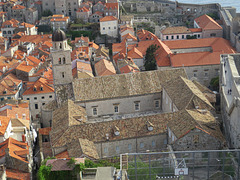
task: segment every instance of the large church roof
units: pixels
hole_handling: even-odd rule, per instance
[[[58,29],[53,33],[52,38],[53,43],[55,41],[63,41],[67,39],[66,36],[66,34],[64,33],[65,32],[59,29]]]

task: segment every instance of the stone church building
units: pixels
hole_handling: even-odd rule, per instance
[[[54,156],[64,153],[71,157],[88,157],[94,159],[113,156],[116,156],[122,153],[133,152],[159,151],[166,148],[167,144],[172,144],[175,151],[181,146],[175,146],[175,143],[179,143],[179,139],[183,138],[187,133],[179,130],[180,126],[173,126],[180,116],[183,121],[188,117],[187,122],[191,123],[191,128],[196,127],[201,127],[204,137],[211,138],[217,142],[208,145],[202,149],[220,149],[225,145],[219,128],[212,113],[215,109],[199,88],[191,81],[187,79],[187,75],[183,69],[178,69],[159,71],[160,70],[98,77],[82,79],[73,79],[72,74],[71,55],[70,57],[71,49],[68,45],[65,33],[58,29],[52,36],[53,45],[52,54],[52,63],[55,93],[55,97],[56,101],[46,105],[42,112],[43,123],[52,127],[50,134],[51,149]],[[189,110],[194,113],[195,117],[191,116],[191,122],[189,119]],[[168,131],[170,131],[175,138],[170,140]],[[193,139],[194,131],[193,131],[188,139]],[[189,150],[196,146],[189,146]],[[199,121],[198,114],[202,117]],[[75,151],[73,147],[79,147]],[[210,116],[212,121],[208,121]],[[196,131],[200,136],[202,134]],[[57,107],[53,105],[57,103]]]

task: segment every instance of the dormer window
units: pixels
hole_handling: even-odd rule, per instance
[[[41,86],[40,89],[40,91],[43,91],[43,86]]]
[[[33,88],[33,91],[37,91],[37,89],[35,85]]]
[[[116,126],[113,127],[115,136],[119,136],[120,135],[120,131],[118,127]]]
[[[6,94],[8,92],[5,90],[4,89],[3,94]]]
[[[154,125],[149,121],[146,121],[146,124],[148,131],[153,131],[153,129]]]

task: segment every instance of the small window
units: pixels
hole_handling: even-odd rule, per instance
[[[30,98],[27,98],[27,100],[30,100]]]
[[[139,111],[140,109],[140,102],[134,102],[135,111]]]
[[[64,72],[60,73],[62,74],[62,78],[66,77],[65,76]]]
[[[155,108],[159,108],[160,106],[160,101],[159,100],[155,100]]]
[[[61,59],[60,57],[58,63],[61,64]]]
[[[211,37],[215,37],[216,35],[216,33],[211,33],[210,35]]]
[[[34,86],[33,91],[37,91],[37,88],[35,87]]]
[[[63,64],[67,63],[65,61],[65,57],[63,57]]]
[[[98,115],[97,114],[97,107],[93,107],[92,111],[94,116]]]
[[[105,30],[105,27],[103,27],[103,30]]]
[[[50,95],[49,98],[52,98],[52,95]]]
[[[200,34],[198,34],[198,38],[200,38]]]
[[[179,35],[177,35],[177,39],[179,39]]]
[[[132,149],[132,145],[130,144],[128,144],[128,150],[131,151]]]
[[[206,71],[204,75],[206,78],[208,75],[208,73]]]
[[[152,147],[155,147],[156,145],[155,141],[152,141]]]
[[[44,104],[46,103],[42,103],[42,106],[46,105]]]
[[[174,39],[174,36],[171,36],[172,39]]]
[[[40,87],[40,91],[43,91],[43,87]]]
[[[166,37],[167,41],[169,38],[167,35]]]
[[[109,31],[111,28],[112,27],[109,27]]]
[[[186,38],[184,37],[186,36],[182,35],[182,39]]]
[[[119,105],[114,105],[114,113],[119,113]]]
[[[34,100],[37,100],[37,97],[34,97]]]
[[[108,148],[106,146],[104,149],[104,153],[108,153]]]
[[[35,109],[38,109],[38,104],[35,104]]]
[[[119,152],[120,149],[119,146],[116,146],[116,152]]]
[[[197,75],[198,74],[194,73],[194,77],[197,77]]]
[[[114,29],[116,29],[116,26],[114,26]]]
[[[140,144],[140,148],[144,148],[144,143],[142,141]]]
[[[46,97],[42,96],[42,100],[43,99]]]

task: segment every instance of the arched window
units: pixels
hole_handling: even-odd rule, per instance
[[[64,56],[63,58],[63,64],[65,64],[66,63],[65,58]]]
[[[60,47],[61,50],[62,48],[62,44],[61,42],[59,47]]]
[[[61,64],[61,59],[60,57],[58,63]]]

